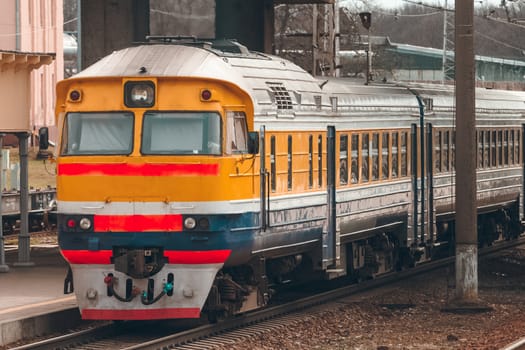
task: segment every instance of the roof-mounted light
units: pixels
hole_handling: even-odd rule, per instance
[[[155,103],[155,86],[153,82],[149,81],[127,81],[124,89],[125,93],[124,100],[127,107],[137,108],[146,107],[152,107]]]

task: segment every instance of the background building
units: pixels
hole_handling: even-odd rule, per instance
[[[30,81],[29,85],[30,93],[28,110],[31,130],[36,134],[40,126],[50,126],[51,140],[55,139],[56,132],[54,127],[55,83],[63,78],[63,0],[13,0],[1,2],[3,6],[0,15],[0,50],[17,52],[22,53],[49,54],[55,57],[52,63],[43,65],[30,73]],[[8,113],[9,106],[4,106],[4,113]],[[14,100],[13,104],[22,102]]]

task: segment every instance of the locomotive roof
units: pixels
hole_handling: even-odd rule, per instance
[[[338,94],[340,108],[347,103],[357,106],[361,105],[365,106],[380,105],[389,106],[396,105],[417,108],[417,103],[412,95],[405,89],[392,86],[380,88],[355,84],[348,81],[341,83],[326,82],[325,78],[316,78],[292,62],[276,56],[246,51],[234,52],[222,51],[211,48],[168,44],[156,44],[132,47],[114,52],[77,74],[73,78],[132,76],[159,76],[200,77],[229,81],[243,89],[253,97],[256,114],[273,114],[277,112],[291,112],[314,109],[331,110],[330,93]],[[404,95],[406,99],[399,99]]]
[[[333,101],[336,97],[338,111],[364,111],[383,110],[406,111],[417,113],[419,105],[414,95],[433,100],[434,108],[447,110],[454,109],[455,100],[453,87],[438,85],[422,85],[418,84],[402,85],[391,84],[365,85],[354,80],[337,78],[315,77],[288,60],[275,56],[252,52],[237,44],[238,50],[230,50],[219,45],[215,47],[209,46],[179,45],[169,44],[142,45],[115,51],[73,77],[81,78],[106,76],[110,77],[125,76],[129,77],[146,76],[200,77],[228,81],[238,86],[252,96],[256,115],[263,116],[298,113],[315,110],[319,112],[332,112]],[[516,109],[525,111],[525,93],[494,90],[478,89],[476,105],[477,109]]]

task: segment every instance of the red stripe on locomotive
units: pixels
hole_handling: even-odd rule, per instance
[[[159,319],[182,318],[200,318],[200,308],[161,308],[163,309],[133,310],[100,309],[82,309],[82,318],[85,319],[112,320],[126,319],[127,320],[140,320]]]
[[[65,163],[63,164],[58,164],[57,172],[59,176],[217,176],[219,173],[219,164],[215,163],[209,164],[146,164],[109,163],[105,164],[101,163]]]
[[[165,251],[164,254],[168,259],[168,264],[207,264],[224,263],[230,255],[231,250],[209,250],[207,251]],[[62,254],[67,261],[71,264],[111,264],[111,258],[114,253],[110,250],[100,250],[96,251],[88,250],[62,250]]]
[[[94,215],[94,232],[136,232],[159,231],[166,231],[170,232],[175,231],[182,231],[182,215],[178,214],[179,215]]]

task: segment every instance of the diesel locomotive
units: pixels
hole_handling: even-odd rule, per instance
[[[134,320],[172,318],[225,317],[267,305],[277,284],[293,279],[353,277],[368,278],[430,260],[454,245],[455,196],[455,118],[455,97],[453,88],[441,85],[365,84],[344,78],[315,77],[288,60],[250,51],[236,41],[164,41],[152,42],[117,51],[57,85],[56,122],[60,132],[56,153],[58,234],[61,253],[70,264],[74,289],[83,319]],[[480,89],[476,93],[478,234],[481,246],[520,235],[523,213],[523,130],[525,122],[525,93]]]

